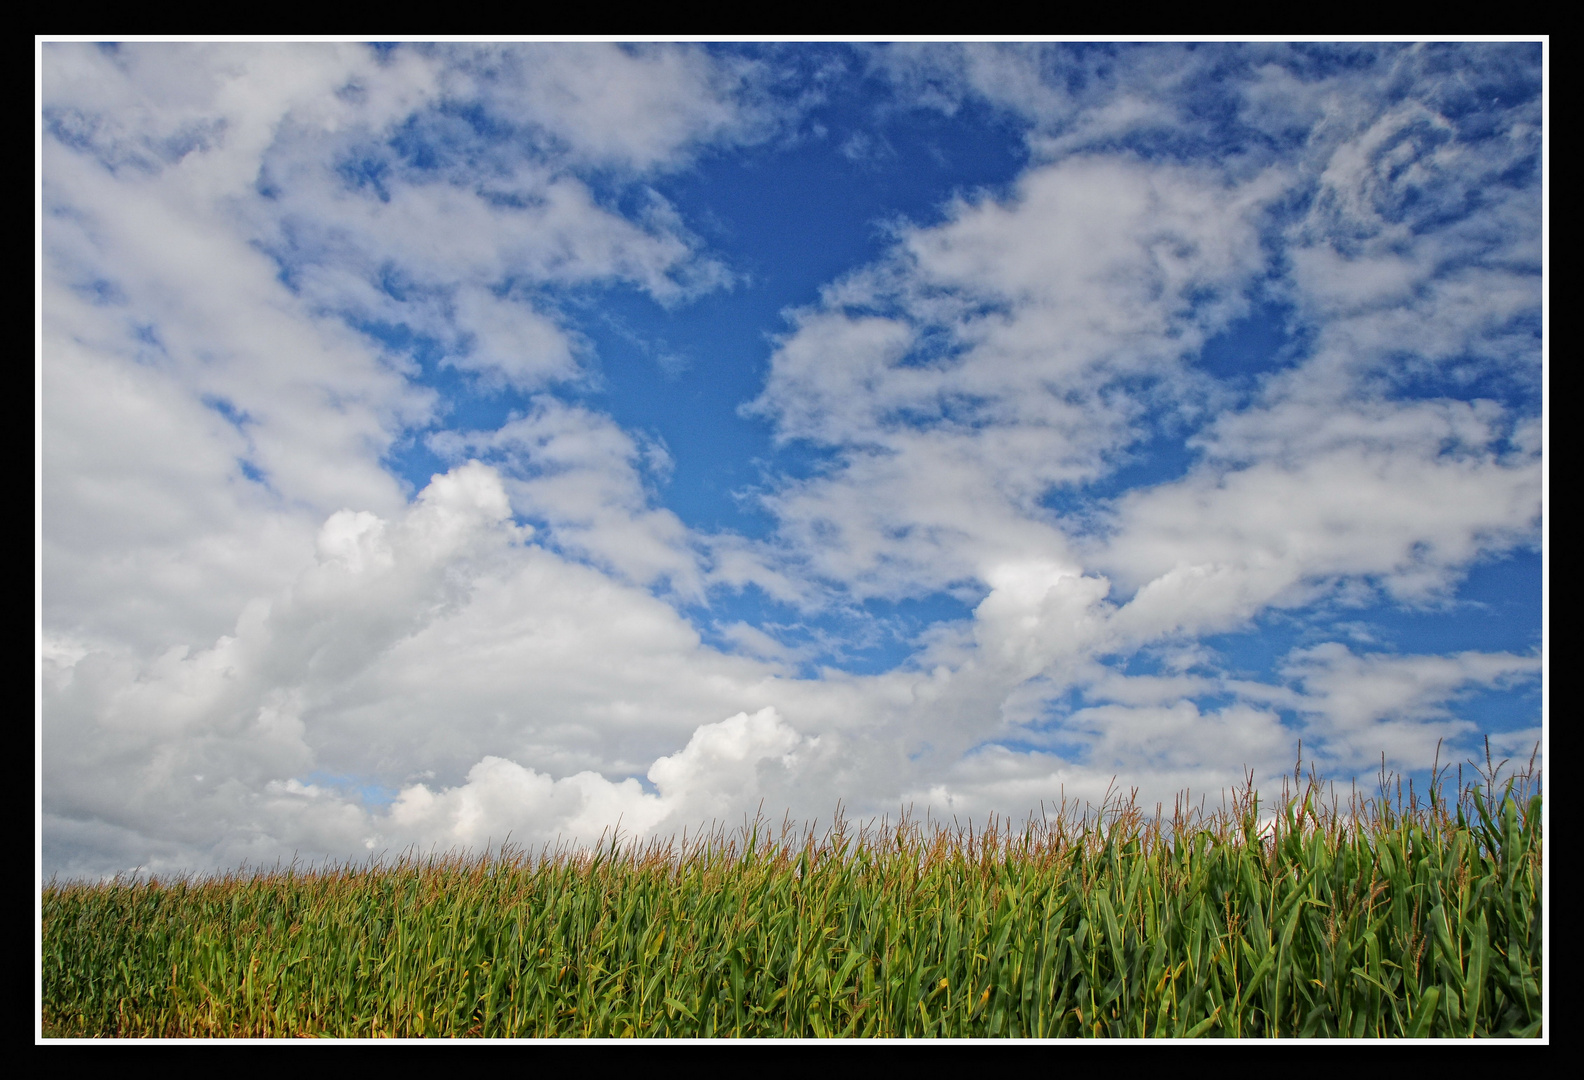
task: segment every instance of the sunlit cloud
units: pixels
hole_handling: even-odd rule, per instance
[[[1102,796],[1117,783],[1151,801],[1289,774],[1298,752],[1338,777],[1495,749],[1525,758],[1541,738],[1542,339],[1541,44],[1195,45],[42,44],[42,859],[51,874],[180,871],[386,851],[667,833],[756,811],[806,818],[912,807],[971,818]]]

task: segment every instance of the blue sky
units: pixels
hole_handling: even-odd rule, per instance
[[[805,817],[926,807],[962,818],[1102,795],[1115,776],[1154,800],[1290,773],[1297,749],[1338,780],[1474,754],[1484,744],[1523,760],[1542,737],[1543,254],[1542,43],[1477,43],[309,44],[48,42],[41,46],[42,859],[48,872],[215,868],[288,856],[596,836],[610,825],[655,834],[769,805]]]

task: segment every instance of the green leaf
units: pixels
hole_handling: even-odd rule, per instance
[[[1415,1011],[1411,1014],[1405,1034],[1412,1038],[1424,1038],[1430,1036],[1433,1030],[1435,1017],[1441,994],[1441,988],[1433,985],[1423,993]]]

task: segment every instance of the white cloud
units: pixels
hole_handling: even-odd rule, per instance
[[[323,768],[387,786],[423,769],[484,785],[528,782],[522,767],[491,764],[518,759],[572,774],[571,787],[598,795],[606,790],[579,772],[621,772],[624,757],[638,770],[680,743],[709,715],[765,695],[773,668],[713,653],[669,606],[526,542],[527,532],[511,524],[506,491],[492,468],[473,463],[436,477],[408,512],[393,521],[352,509],[331,514],[318,534],[314,561],[285,591],[249,602],[233,630],[205,649],[174,648],[146,665],[124,651],[67,646],[54,650],[49,686],[46,780],[49,813],[62,820],[97,821],[181,841],[183,858],[216,865],[239,856],[238,832],[254,837],[249,857],[288,852],[294,842],[343,853],[370,835],[372,817],[352,801],[317,825],[304,805],[304,775]],[[706,739],[678,768],[707,771],[711,743]],[[500,835],[500,819],[480,812],[470,819]],[[408,840],[434,838],[409,821]],[[188,823],[171,833],[171,815]]]
[[[515,640],[540,652],[572,701],[540,700],[503,748],[549,768],[578,755],[607,765],[621,722],[638,723],[637,701],[658,696],[661,752],[709,716],[735,712],[760,669],[721,657],[716,680],[686,667],[699,639],[668,607],[523,543],[496,473],[466,464],[435,480],[410,508],[382,459],[400,435],[431,420],[436,396],[408,381],[414,366],[344,327],[343,317],[405,325],[440,342],[455,365],[517,388],[578,377],[581,348],[534,289],[622,278],[667,301],[723,280],[657,195],[636,221],[603,207],[567,166],[581,162],[676,168],[690,147],[747,132],[733,98],[744,83],[695,49],[608,50],[624,74],[620,88],[552,49],[530,78],[549,113],[512,120],[553,132],[549,143],[473,172],[454,162],[428,174],[391,148],[400,127],[446,124],[435,103],[457,99],[460,55],[401,49],[382,59],[363,47],[126,46],[116,49],[45,45],[45,631],[50,641],[46,805],[51,849],[63,865],[98,868],[142,860],[213,866],[304,851],[357,852],[372,834],[368,811],[306,776],[318,769],[386,785],[439,764],[455,778],[488,756],[503,707],[522,706],[522,658],[494,653],[464,697],[487,707],[455,755],[424,756],[455,715],[456,696],[424,697],[458,670],[401,664],[401,647],[437,625],[473,645],[527,611],[583,629],[581,671],[561,654],[578,638],[529,621]],[[575,417],[535,446],[551,467],[515,493],[553,520],[559,540],[647,581],[660,571],[686,590],[693,565],[675,515],[651,508],[631,469],[638,459],[663,472],[663,454],[605,423]],[[439,676],[381,725],[361,726],[418,669]],[[581,709],[592,740],[557,741],[556,725]],[[474,591],[499,586],[519,607],[474,607]],[[409,722],[425,736],[405,747],[387,737]],[[604,483],[593,499],[557,469]],[[474,69],[462,80],[487,98],[493,91]],[[568,79],[568,113],[552,104]]]
[[[1207,335],[1242,310],[1241,288],[1258,266],[1256,215],[1273,188],[1265,178],[1239,189],[1193,171],[1087,158],[1032,170],[1009,201],[960,202],[940,227],[905,231],[890,259],[831,287],[818,310],[797,313],[796,331],[780,344],[755,412],[774,418],[780,439],[804,439],[840,448],[840,468],[769,494],[765,503],[782,521],[782,534],[811,572],[861,594],[906,595],[984,574],[1010,557],[1046,557],[1065,543],[1036,503],[1053,485],[1083,482],[1107,472],[1107,461],[1136,437],[1132,425],[1151,402],[1127,382],[1160,381],[1194,397],[1196,381],[1182,362]]]
[[[620,828],[629,837],[646,833],[662,814],[658,799],[646,793],[634,778],[614,783],[591,771],[557,780],[499,757],[486,757],[470,770],[464,784],[435,793],[422,783],[403,790],[392,806],[387,820],[375,823],[389,831],[377,834],[376,845],[399,836],[425,849],[483,849],[510,841],[532,847],[580,839],[585,843],[599,839],[603,832]]]
[[[463,369],[495,374],[513,386],[530,389],[555,381],[569,378],[577,374],[577,361],[568,335],[550,319],[521,303],[498,297],[488,290],[475,286],[459,288],[453,299],[457,324],[467,328],[471,336],[468,351],[451,362]]]
[[[719,635],[741,653],[767,660],[787,662],[811,657],[810,647],[792,648],[762,630],[738,619],[719,628]]]
[[[1124,632],[1144,640],[1165,633],[1228,630],[1268,605],[1294,606],[1312,599],[1312,588],[1331,579],[1361,577],[1377,580],[1400,599],[1423,601],[1444,593],[1483,551],[1504,549],[1531,537],[1538,509],[1539,477],[1536,463],[1507,466],[1479,457],[1470,461],[1348,448],[1290,467],[1268,462],[1223,475],[1208,469],[1183,481],[1131,495],[1120,502],[1118,534],[1108,543],[1102,562],[1122,582],[1143,584],[1117,618]]]
[[[596,205],[586,185],[549,165],[514,158],[480,176],[392,175],[385,201],[349,190],[336,168],[360,152],[390,154],[391,132],[457,94],[449,55],[404,48],[382,58],[363,46],[123,45],[115,49],[48,42],[44,48],[45,564],[52,627],[88,637],[204,640],[227,628],[246,599],[289,581],[301,564],[301,541],[324,515],[346,504],[389,515],[404,499],[381,459],[404,430],[430,420],[436,396],[407,381],[412,367],[343,327],[334,312],[408,326],[443,341],[456,365],[522,388],[578,376],[580,347],[532,297],[492,288],[508,277],[548,285],[626,277],[666,297],[711,280],[709,267],[687,269],[691,243],[658,213],[639,225]],[[697,49],[610,49],[629,98],[660,109],[697,90],[698,115],[670,134],[639,130],[635,161],[676,163],[683,146],[745,130],[730,116],[745,72],[720,74]],[[545,101],[556,99],[556,79],[589,80],[588,67],[552,48],[531,74]],[[616,108],[603,135],[582,114],[569,128],[608,148],[632,113]],[[487,89],[476,72],[462,81]]]
[[[441,433],[430,440],[436,450],[454,458],[477,452],[502,461],[507,471],[507,486],[519,515],[545,521],[555,542],[646,586],[664,578],[677,593],[696,599],[701,596],[700,577],[688,530],[672,511],[655,507],[643,473],[664,475],[669,460],[660,446],[644,447],[609,418],[541,396],[527,415],[515,418],[493,432]]]
[[[1122,776],[1160,772],[1197,780],[1183,785],[1202,789],[1208,784],[1227,781],[1227,765],[1235,758],[1238,768],[1252,768],[1263,778],[1293,764],[1296,737],[1272,712],[1237,703],[1220,710],[1205,712],[1189,701],[1178,701],[1169,706],[1140,706],[1102,705],[1079,711],[1063,721],[1059,734],[1065,739],[1080,738],[1087,743],[1091,767],[1109,767]],[[1159,778],[1151,777],[1159,788]]]
[[[1197,119],[1183,107],[1187,102],[1184,84],[1213,70],[1214,58],[1173,45],[1146,49],[1101,46],[1085,52],[1065,46],[1029,46],[999,43],[941,44],[897,44],[877,48],[871,55],[871,67],[892,82],[903,101],[952,115],[973,99],[1015,116],[1028,127],[1027,138],[1034,152],[1047,160],[1146,130],[1194,128]]]
[[[571,43],[520,46],[450,53],[459,61],[447,71],[447,88],[459,97],[484,99],[498,114],[538,129],[576,158],[594,164],[644,171],[679,167],[699,145],[714,142],[746,142],[764,138],[777,118],[768,102],[758,100],[756,81],[762,77],[762,65],[742,59],[717,58],[695,45]]]
[[[1512,656],[1357,658],[1337,646],[1295,654],[1284,672],[1303,689],[1233,685],[1247,703],[1206,712],[1185,699],[1216,689],[1200,676],[1121,677],[1083,659],[1103,633],[1102,582],[1057,563],[1000,567],[954,668],[790,680],[777,666],[711,651],[673,610],[642,591],[546,552],[510,521],[505,485],[491,467],[473,463],[436,478],[410,510],[392,521],[351,509],[331,515],[318,533],[313,564],[282,594],[251,602],[234,629],[206,650],[175,649],[151,663],[66,643],[52,651],[46,772],[53,862],[88,868],[134,857],[155,868],[272,860],[298,850],[352,855],[373,850],[589,840],[619,823],[628,836],[664,832],[769,806],[808,818],[830,814],[839,797],[863,814],[905,805],[979,815],[1073,796],[1097,800],[1119,772],[1147,798],[1168,799],[1185,785],[1215,797],[1231,770],[1246,764],[1265,779],[1287,769],[1295,735],[1258,701],[1299,709],[1333,761],[1356,760],[1350,733],[1391,734],[1392,753],[1411,758],[1443,702],[1464,686],[1527,676],[1536,662]],[[1052,726],[1040,720],[1042,690],[1020,705],[1017,690],[1054,663],[1068,666],[1047,679],[1044,690],[1076,681],[1095,702]],[[399,789],[388,809],[359,797],[347,784]],[[992,744],[1008,738],[1061,749],[1010,750]],[[1411,720],[1407,734],[1366,720]],[[356,780],[311,780],[325,771]]]
[[[832,446],[835,467],[766,496],[782,527],[764,565],[836,584],[841,594],[899,596],[988,585],[993,568],[1021,560],[1073,560],[1137,595],[1111,620],[1096,615],[1086,647],[1138,646],[1167,635],[1234,628],[1270,604],[1302,604],[1342,580],[1379,582],[1396,597],[1419,603],[1445,593],[1476,558],[1531,539],[1538,515],[1539,457],[1500,448],[1514,418],[1495,402],[1393,400],[1383,395],[1413,375],[1396,357],[1410,348],[1425,362],[1484,354],[1509,363],[1522,347],[1511,321],[1536,311],[1536,281],[1521,258],[1535,218],[1518,211],[1525,194],[1483,196],[1511,225],[1480,234],[1459,222],[1409,235],[1400,217],[1427,184],[1446,202],[1498,168],[1436,134],[1449,126],[1424,105],[1371,102],[1346,80],[1306,90],[1322,113],[1350,94],[1379,117],[1329,133],[1313,166],[1323,195],[1292,235],[1292,278],[1279,289],[1317,329],[1312,355],[1284,374],[1269,376],[1247,409],[1222,413],[1189,443],[1203,458],[1182,479],[1131,491],[1094,523],[1058,520],[1038,500],[1111,472],[1158,408],[1194,424],[1218,399],[1187,362],[1210,335],[1244,312],[1250,284],[1269,271],[1258,243],[1266,208],[1309,183],[1298,171],[1268,169],[1238,183],[1174,165],[1080,154],[1028,170],[1009,199],[957,203],[941,226],[903,230],[890,258],[833,286],[780,346],[756,410],[775,419],[779,436]],[[1013,84],[1030,54],[922,49],[884,52],[880,62],[917,89],[1000,61]],[[1158,101],[1173,100],[1163,86],[1197,77],[1157,50],[1129,54]],[[770,580],[738,564],[732,580]]]
[[[1446,703],[1479,687],[1505,687],[1534,678],[1540,672],[1540,658],[1503,653],[1466,652],[1445,656],[1357,655],[1343,645],[1333,642],[1293,652],[1282,667],[1282,674],[1302,687],[1303,696],[1295,706],[1307,715],[1306,730],[1320,739],[1319,751],[1340,762],[1364,764],[1384,751],[1393,765],[1409,762],[1423,763],[1435,752],[1437,740],[1473,732],[1476,725],[1453,717]]]
[[[1512,653],[1356,654],[1335,642],[1292,653],[1267,684],[1229,680],[1200,635],[1241,628],[1274,606],[1443,603],[1474,562],[1534,542],[1540,502],[1540,427],[1520,403],[1430,397],[1415,386],[1502,385],[1537,394],[1538,186],[1504,180],[1534,155],[1532,108],[1455,110],[1421,49],[1361,50],[1357,70],[1325,73],[1285,48],[1056,50],[972,46],[869,49],[901,101],[957,115],[970,100],[1021,118],[1032,163],[1002,195],[958,194],[934,225],[893,225],[885,255],[832,281],[776,341],[753,414],[814,451],[813,467],[758,489],[776,527],[762,540],[692,531],[664,502],[673,463],[663,442],[554,395],[591,378],[572,293],[618,285],[670,306],[735,281],[654,185],[708,153],[765,139],[794,107],[772,103],[773,63],[690,46],[410,47],[44,46],[43,677],[45,862],[70,874],[425,847],[660,832],[766,809],[812,818],[844,799],[856,811],[1019,812],[1066,797],[1098,800],[1116,775],[1148,800],[1287,771],[1297,736],[1336,767],[1425,764],[1436,739],[1473,731],[1453,710],[1461,695],[1531,679],[1538,661]],[[876,676],[793,669],[865,636],[861,604],[944,594],[972,612],[921,634],[909,660]],[[1262,375],[1234,388],[1199,365],[1200,349],[1260,301],[1286,306],[1294,345]],[[495,429],[454,430],[403,333],[478,389],[528,404]],[[747,585],[837,627],[797,647],[710,604]],[[1179,471],[1115,495],[1095,494],[1153,437],[1184,441]],[[409,499],[387,456],[417,437],[452,466]],[[1116,660],[1142,654],[1161,662],[1157,675],[1124,675]],[[706,645],[685,611],[714,623],[726,650]]]

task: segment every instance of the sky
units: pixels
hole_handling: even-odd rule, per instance
[[[39,45],[38,722],[40,864],[46,877],[197,873],[298,861],[668,835],[715,821],[912,813],[967,823],[1135,791],[1143,804],[1220,797],[1249,778],[1270,789],[1300,760],[1341,784],[1493,755],[1525,763],[1543,740],[1544,45],[1540,42],[1330,43],[93,43]]]

